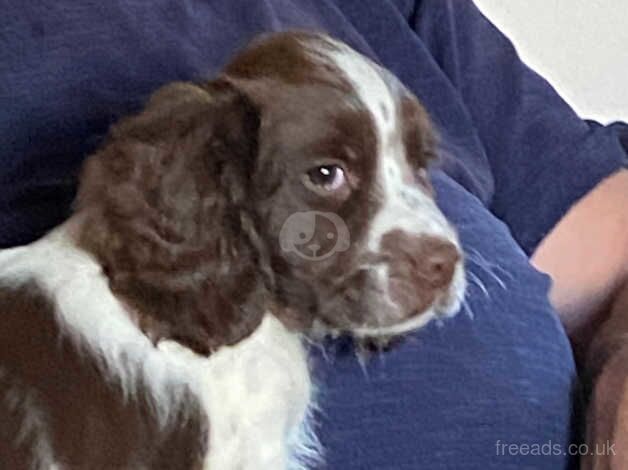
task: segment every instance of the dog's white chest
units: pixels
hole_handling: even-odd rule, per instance
[[[196,393],[209,419],[210,426],[208,447],[209,451],[205,459],[204,469],[232,469],[245,470],[299,468],[291,459],[293,451],[290,446],[297,443],[310,398],[310,380],[305,352],[298,335],[287,331],[283,325],[271,315],[267,315],[260,326],[252,336],[234,346],[222,348],[208,358],[200,357],[174,341],[163,341],[158,345],[161,351],[187,371],[191,381],[190,386]]]

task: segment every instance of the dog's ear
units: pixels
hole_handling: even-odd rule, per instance
[[[412,166],[417,183],[423,187],[429,193],[433,193],[433,188],[429,180],[427,170],[430,164],[437,160],[437,156],[438,138],[431,120],[426,110],[418,100],[413,96],[409,94],[401,98],[400,111],[402,136],[409,164]]]
[[[425,109],[414,96],[406,95],[401,100],[401,122],[404,142],[409,161],[412,165],[418,169],[425,168],[437,157],[438,138],[436,132],[429,116]]]
[[[260,323],[269,300],[270,273],[265,247],[257,231],[258,224],[248,198],[257,150],[258,112],[246,97],[232,85],[222,80],[199,85],[184,83],[170,85],[153,94],[144,111],[114,126],[104,147],[87,160],[82,174],[76,207],[77,219],[82,221],[77,243],[98,258],[109,280],[111,289],[135,314],[144,331],[156,341],[161,338],[174,339],[205,355],[225,344],[232,344],[249,335]]]

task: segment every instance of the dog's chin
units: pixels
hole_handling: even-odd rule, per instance
[[[315,322],[313,330],[309,336],[315,340],[321,340],[325,338],[343,338],[351,343],[360,357],[365,358],[371,353],[376,353],[389,350],[403,342],[406,334],[422,327],[436,317],[436,311],[431,308],[420,313],[412,315],[405,321],[393,323],[385,326],[364,324],[356,325],[332,326],[319,321]],[[396,314],[397,319],[402,315]]]
[[[309,335],[319,338],[327,336],[336,337],[343,336],[350,336],[358,343],[371,341],[378,342],[380,339],[386,341],[392,338],[401,336],[407,333],[420,328],[427,324],[431,320],[439,316],[437,310],[431,307],[421,312],[404,315],[395,311],[390,313],[389,318],[406,318],[405,320],[394,322],[390,320],[384,321],[380,311],[378,317],[381,319],[358,324],[335,325],[319,321],[314,322],[313,328]]]
[[[423,327],[433,319],[454,317],[460,310],[466,293],[466,281],[463,267],[458,267],[449,289],[443,292],[425,309],[419,312],[401,312],[394,306],[388,303],[374,308],[379,309],[372,317],[370,321],[362,323],[338,326],[316,322],[317,336],[351,336],[359,343],[388,344],[392,340]],[[390,310],[386,315],[383,310]],[[397,322],[392,319],[403,319]]]
[[[435,308],[431,307],[423,311],[407,316],[407,320],[386,325],[376,325],[378,326],[365,325],[357,326],[351,329],[351,334],[359,339],[367,339],[388,338],[402,335],[425,326],[431,320],[436,317],[436,313]]]

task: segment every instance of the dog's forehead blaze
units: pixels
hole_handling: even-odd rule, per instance
[[[400,224],[413,232],[421,232],[412,215],[413,211],[421,207],[431,209],[432,199],[414,186],[411,167],[408,161],[408,142],[406,136],[407,118],[409,113],[400,107],[407,93],[401,84],[383,69],[345,45],[337,43],[335,48],[326,51],[327,55],[338,67],[352,86],[371,118],[376,139],[374,187],[379,206],[370,223],[368,249],[375,252],[379,251],[379,242],[383,234]],[[407,221],[402,223],[399,217]]]
[[[396,99],[394,95],[386,73],[379,67],[365,57],[344,44],[332,42],[335,47],[325,51],[326,57],[333,62],[350,83],[364,107],[368,110],[372,117],[379,135],[380,145],[384,146],[394,132],[396,121]]]

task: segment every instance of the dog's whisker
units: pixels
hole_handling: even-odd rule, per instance
[[[515,279],[512,273],[502,266],[497,263],[489,261],[476,249],[467,246],[465,255],[472,261],[476,264],[491,270],[496,270],[501,272],[505,276],[511,280]]]
[[[490,295],[485,285],[481,279],[474,273],[469,269],[466,272],[467,275],[471,284],[477,285],[483,293],[487,299],[490,299]]]
[[[486,271],[495,281],[500,287],[503,290],[507,290],[507,287],[504,281],[496,274],[492,271],[490,270],[486,270]]]
[[[367,365],[367,356],[365,352],[365,351],[360,348],[355,348],[354,346],[354,351],[357,362],[359,365],[364,377],[369,380],[369,375]]]
[[[314,340],[308,336],[303,336],[303,341],[309,349],[310,348],[314,349],[319,352],[325,363],[330,364],[332,363],[331,358],[330,358],[326,348],[321,342]]]
[[[505,276],[511,279],[513,278],[512,274],[504,268],[498,265],[499,264],[492,263],[488,261],[480,255],[476,255],[472,253],[467,253],[466,256],[468,260],[488,271],[492,272],[499,271]]]
[[[462,300],[463,310],[469,319],[473,320],[475,319],[475,315],[468,300],[466,298]]]
[[[507,290],[506,284],[490,267],[485,264],[474,259],[474,258],[470,256],[467,258],[477,266],[485,271],[503,290]],[[504,268],[499,268],[502,270]]]

